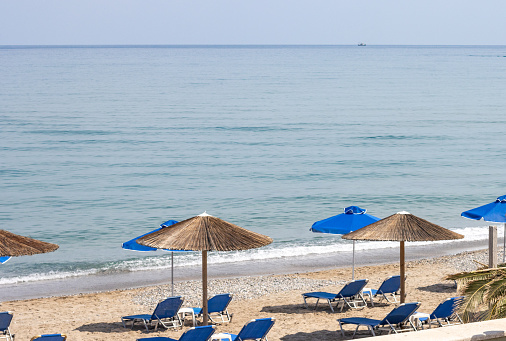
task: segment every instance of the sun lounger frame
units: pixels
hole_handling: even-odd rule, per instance
[[[420,319],[421,325],[423,329],[423,322],[426,322],[430,328],[435,321],[439,327],[444,327],[459,324],[463,324],[463,322],[457,311],[460,305],[464,299],[464,296],[458,296],[456,297],[448,298],[437,306],[434,311],[430,314],[430,318],[426,318]],[[449,309],[443,306],[446,304],[452,304],[451,311],[446,313],[444,317],[439,317],[439,309]],[[458,322],[452,322],[455,318]]]
[[[228,312],[228,306],[233,298],[233,294],[228,293],[226,294],[220,294],[214,296],[208,300],[208,317],[210,321],[214,324],[219,324],[228,323],[232,321],[233,315]],[[193,308],[196,316],[202,316],[202,308]],[[214,306],[218,304],[212,302],[217,300],[220,307],[224,307],[224,310],[220,309],[213,309],[213,305]],[[226,298],[226,301],[220,302],[222,300]]]
[[[160,324],[167,329],[172,328],[177,329],[183,327],[183,321],[179,316],[178,312],[184,300],[181,296],[177,296],[168,298],[165,300],[179,298],[180,300],[179,307],[174,311],[176,311],[173,317],[160,317],[156,315],[156,313],[158,306],[165,301],[159,302],[152,315],[147,314],[133,315],[121,317],[122,323],[126,329],[126,321],[132,321],[131,329],[133,329],[136,321],[143,322],[143,323],[147,331],[149,331],[149,325],[155,323],[154,328],[155,332]]]
[[[1,318],[4,325],[2,326],[3,330],[1,331],[0,338],[5,338],[6,341],[13,341],[15,337],[11,334],[10,329],[10,325],[13,318],[13,312],[11,311],[3,311],[5,312],[0,312]]]
[[[348,318],[338,319],[338,321],[342,337],[345,338],[343,324],[353,324],[357,325],[352,337],[354,338],[360,326],[367,326],[373,337],[376,336],[375,331],[388,330],[388,334],[409,331],[417,331],[416,326],[410,321],[409,317],[415,313],[416,309],[420,306],[420,302],[415,302],[411,303],[404,303],[395,308],[382,320],[377,320],[366,318]],[[393,320],[389,322],[389,317],[395,310],[401,309],[406,306],[412,306],[408,308],[412,311],[401,318],[403,319],[397,321]],[[403,328],[406,323],[411,327]]]
[[[379,300],[382,300],[384,298],[387,302],[392,303],[398,303],[396,294],[397,295],[399,295],[400,285],[400,277],[399,275],[395,275],[389,277],[385,279],[378,289],[372,289],[371,292],[373,296],[372,298],[371,296],[371,303],[373,302],[373,298],[378,297]],[[398,278],[399,284],[399,288],[396,290],[392,292],[386,292],[386,293],[381,290],[384,285],[388,285],[388,281],[395,280],[397,280]],[[392,295],[393,300],[391,301],[386,294],[388,294]]]
[[[305,308],[309,308],[307,301],[307,298],[316,298],[317,300],[314,310],[316,310],[318,306],[320,299],[326,299],[332,312],[334,312],[334,309],[332,305],[333,302],[336,302],[336,308],[341,304],[340,312],[342,312],[346,304],[349,308],[356,309],[365,308],[367,305],[362,293],[362,289],[367,285],[368,281],[366,278],[361,280],[357,280],[346,283],[344,287],[340,291],[338,294],[336,294],[325,292],[314,292],[302,294]],[[360,289],[355,294],[350,296],[341,294],[346,291],[348,286],[356,283],[357,282],[363,282]],[[358,305],[361,301],[364,305]]]

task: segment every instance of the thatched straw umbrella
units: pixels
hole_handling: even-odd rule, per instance
[[[34,239],[18,235],[4,230],[0,230],[0,256],[18,256],[31,255],[50,252],[57,250],[59,246],[55,244],[44,242]]]
[[[401,303],[405,303],[405,262],[404,241],[432,241],[461,239],[465,236],[454,232],[415,216],[407,212],[399,212],[341,237],[344,239],[357,240],[382,241],[400,241],[400,267],[401,289]]]
[[[205,213],[180,222],[169,227],[165,227],[157,231],[151,233],[137,240],[138,244],[161,249],[165,249],[197,251],[202,251],[202,257],[203,313],[203,319],[204,325],[208,325],[207,290],[207,251],[225,251],[244,250],[256,248],[270,244],[272,240],[271,238],[245,229]]]

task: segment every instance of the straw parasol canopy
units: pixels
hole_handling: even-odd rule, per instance
[[[55,251],[60,247],[58,245],[18,235],[5,230],[0,230],[0,256],[18,256],[31,255],[45,253]]]
[[[166,249],[201,251],[225,251],[244,250],[256,248],[272,243],[272,239],[268,237],[245,229],[216,217],[204,213],[200,215],[180,222],[170,226],[170,228],[163,228],[138,239],[139,244],[151,247]]]
[[[343,239],[358,240],[381,241],[400,241],[400,266],[401,288],[401,303],[405,302],[405,264],[404,241],[429,241],[448,240],[461,239],[465,236],[454,232],[404,211],[392,215],[362,228],[347,234],[342,237]]]
[[[269,237],[253,232],[210,215],[205,212],[202,214],[150,233],[137,240],[138,244],[162,249],[202,251],[203,314],[203,321],[206,326],[208,322],[207,295],[207,251],[223,251],[246,250],[261,247],[270,244],[273,240]]]

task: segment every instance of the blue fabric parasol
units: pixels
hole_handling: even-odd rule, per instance
[[[478,220],[482,219],[489,222],[504,223],[503,253],[503,263],[505,263],[506,258],[506,195],[498,197],[494,202],[469,210],[461,213],[461,216],[471,219]]]
[[[122,244],[123,249],[142,252],[153,251],[159,250],[156,248],[150,247],[138,244],[137,241],[140,238],[146,235],[178,223],[178,221],[172,220],[168,220],[160,225],[160,227],[154,230],[142,235],[128,241]],[[174,286],[173,277],[174,279],[173,272],[174,269],[173,264],[173,256],[174,252],[188,252],[181,250],[163,250],[171,252],[171,274],[172,292],[172,296],[174,296]]]
[[[160,227],[154,230],[142,235],[128,241],[122,244],[122,248],[125,249],[136,251],[144,252],[149,251],[155,251],[158,249],[138,244],[137,241],[140,238],[146,235],[159,230],[165,227],[167,227],[175,224],[179,221],[172,220],[168,220],[160,225]],[[171,251],[173,250],[169,250],[167,251]]]
[[[381,219],[365,213],[367,211],[357,206],[351,206],[345,208],[343,213],[314,223],[310,229],[310,231],[318,233],[346,234],[371,224]],[[353,241],[353,263],[352,278],[354,281],[355,255],[355,241]]]
[[[0,258],[0,263],[3,264],[8,261],[11,257],[9,256],[3,256],[1,257]]]

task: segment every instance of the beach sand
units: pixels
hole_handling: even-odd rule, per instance
[[[313,291],[327,291],[337,293],[345,282],[351,279],[351,268],[340,268],[331,270],[289,275],[252,277],[210,281],[211,294],[219,292],[231,292],[235,295],[228,309],[233,315],[232,323],[217,326],[217,332],[228,332],[237,333],[246,322],[255,318],[275,317],[276,322],[268,336],[270,340],[341,340],[336,319],[346,317],[358,316],[381,319],[392,309],[395,305],[382,303],[359,310],[348,310],[332,313],[326,304],[320,304],[317,310],[304,308],[301,293]],[[122,326],[120,316],[152,312],[155,302],[169,292],[167,285],[137,289],[121,290],[98,293],[5,302],[1,302],[1,310],[15,312],[11,330],[16,336],[16,340],[29,340],[32,336],[49,333],[65,333],[69,340],[135,340],[142,337],[163,336],[177,339],[191,325],[189,320],[181,331],[164,330],[147,332],[139,324],[132,330]],[[442,301],[457,294],[454,283],[443,279],[448,274],[474,269],[478,265],[472,260],[485,261],[486,251],[475,251],[451,256],[406,262],[407,285],[407,302],[422,301],[420,311],[429,313]],[[400,273],[398,264],[359,267],[355,271],[355,279],[369,278],[368,287],[377,288],[386,277]],[[185,297],[185,306],[198,306],[200,282],[177,283],[176,293]],[[348,326],[346,338],[351,338],[352,327]],[[369,334],[364,329],[361,334],[364,338]]]

